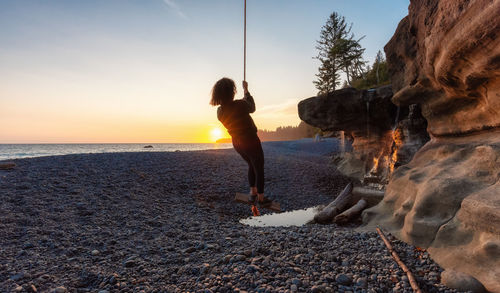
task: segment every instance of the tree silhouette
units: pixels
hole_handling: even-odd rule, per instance
[[[354,34],[351,33],[352,24],[348,26],[344,17],[333,11],[320,33],[320,38],[317,42],[318,55],[314,57],[322,63],[318,69],[317,79],[314,83],[320,94],[334,91],[340,83],[340,73],[345,72],[347,79],[347,83],[350,84],[352,80],[358,78],[364,74],[365,70],[364,68],[366,63],[361,57],[365,50],[358,42],[362,39],[354,40]]]
[[[352,86],[358,89],[366,89],[379,86],[385,85],[390,83],[390,77],[388,71],[387,64],[383,53],[379,50],[377,54],[374,62],[371,68],[369,66],[366,71],[363,75],[356,78],[352,81]]]

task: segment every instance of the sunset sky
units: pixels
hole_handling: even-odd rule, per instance
[[[44,1],[0,0],[0,143],[189,142],[211,142],[216,128],[223,126],[216,119],[216,108],[208,105],[212,85],[220,78],[226,76],[235,79],[241,97],[241,81],[243,77],[243,0],[128,0]],[[258,128],[272,130],[279,126],[296,125],[300,122],[297,113],[297,103],[302,99],[314,96],[317,92],[313,84],[319,63],[313,57],[317,55],[315,47],[321,29],[331,12],[336,11],[353,24],[353,31],[356,37],[367,36],[360,42],[366,49],[365,58],[372,63],[377,51],[382,49],[394,32],[401,18],[407,15],[408,0],[377,1],[369,0],[247,0],[247,79],[250,91],[256,100],[257,111],[253,116]]]

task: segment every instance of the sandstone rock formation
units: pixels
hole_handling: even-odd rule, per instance
[[[412,0],[409,9],[409,15],[401,21],[395,34],[385,49],[392,77],[394,95],[392,99],[395,104],[403,106],[415,103],[421,105],[423,115],[427,120],[431,141],[418,151],[410,163],[397,169],[392,175],[383,202],[364,212],[364,219],[370,225],[380,225],[403,240],[428,249],[432,258],[445,268],[468,274],[480,281],[489,291],[500,292],[500,69],[500,0],[448,0],[434,1]]]
[[[417,103],[422,105],[424,115],[428,121],[430,134],[436,136],[468,133],[500,126],[500,102],[497,95],[500,86],[498,82],[500,63],[500,41],[498,37],[500,26],[499,18],[500,10],[498,1],[486,0],[469,1],[463,0],[429,1],[411,1],[408,16],[401,21],[395,34],[385,48],[388,62],[391,69],[394,94],[393,101],[399,105]]]
[[[353,88],[347,88],[335,91],[331,93],[303,100],[298,105],[299,115],[302,120],[325,131],[344,131],[353,138],[353,152],[344,154],[334,159],[339,170],[346,175],[359,181],[374,180],[379,183],[385,183],[392,168],[409,162],[415,153],[429,138],[426,131],[426,121],[422,118],[419,108],[415,105],[407,106],[398,108],[391,102],[392,94],[391,86],[385,86],[374,89],[368,90],[357,90]]]
[[[315,126],[325,131],[332,130],[336,131],[343,130],[356,133],[366,136],[368,131],[377,132],[392,129],[397,110],[397,107],[391,102],[392,94],[391,86],[384,86],[373,90],[357,90],[353,88],[346,88],[324,95],[303,100],[299,103],[298,108],[300,118],[307,123]]]

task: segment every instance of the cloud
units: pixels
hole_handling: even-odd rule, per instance
[[[180,17],[184,19],[188,19],[188,17],[183,13],[178,5],[175,1],[176,0],[163,0],[164,3],[171,9]]]

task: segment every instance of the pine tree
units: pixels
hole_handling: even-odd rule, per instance
[[[320,94],[322,94],[333,91],[337,88],[340,83],[340,73],[344,72],[347,78],[347,82],[350,86],[352,80],[358,78],[364,74],[364,69],[366,62],[364,62],[362,56],[365,50],[359,43],[360,39],[355,41],[354,36],[351,32],[352,24],[348,26],[345,21],[345,18],[333,11],[320,33],[320,39],[317,43],[318,54],[316,58],[322,63],[318,69],[317,79],[314,83]]]
[[[385,59],[384,54],[379,50],[377,54],[374,62],[372,67],[366,67],[366,72],[352,81],[352,86],[358,89],[365,89],[385,85],[390,83],[390,77],[388,72],[387,63]]]

